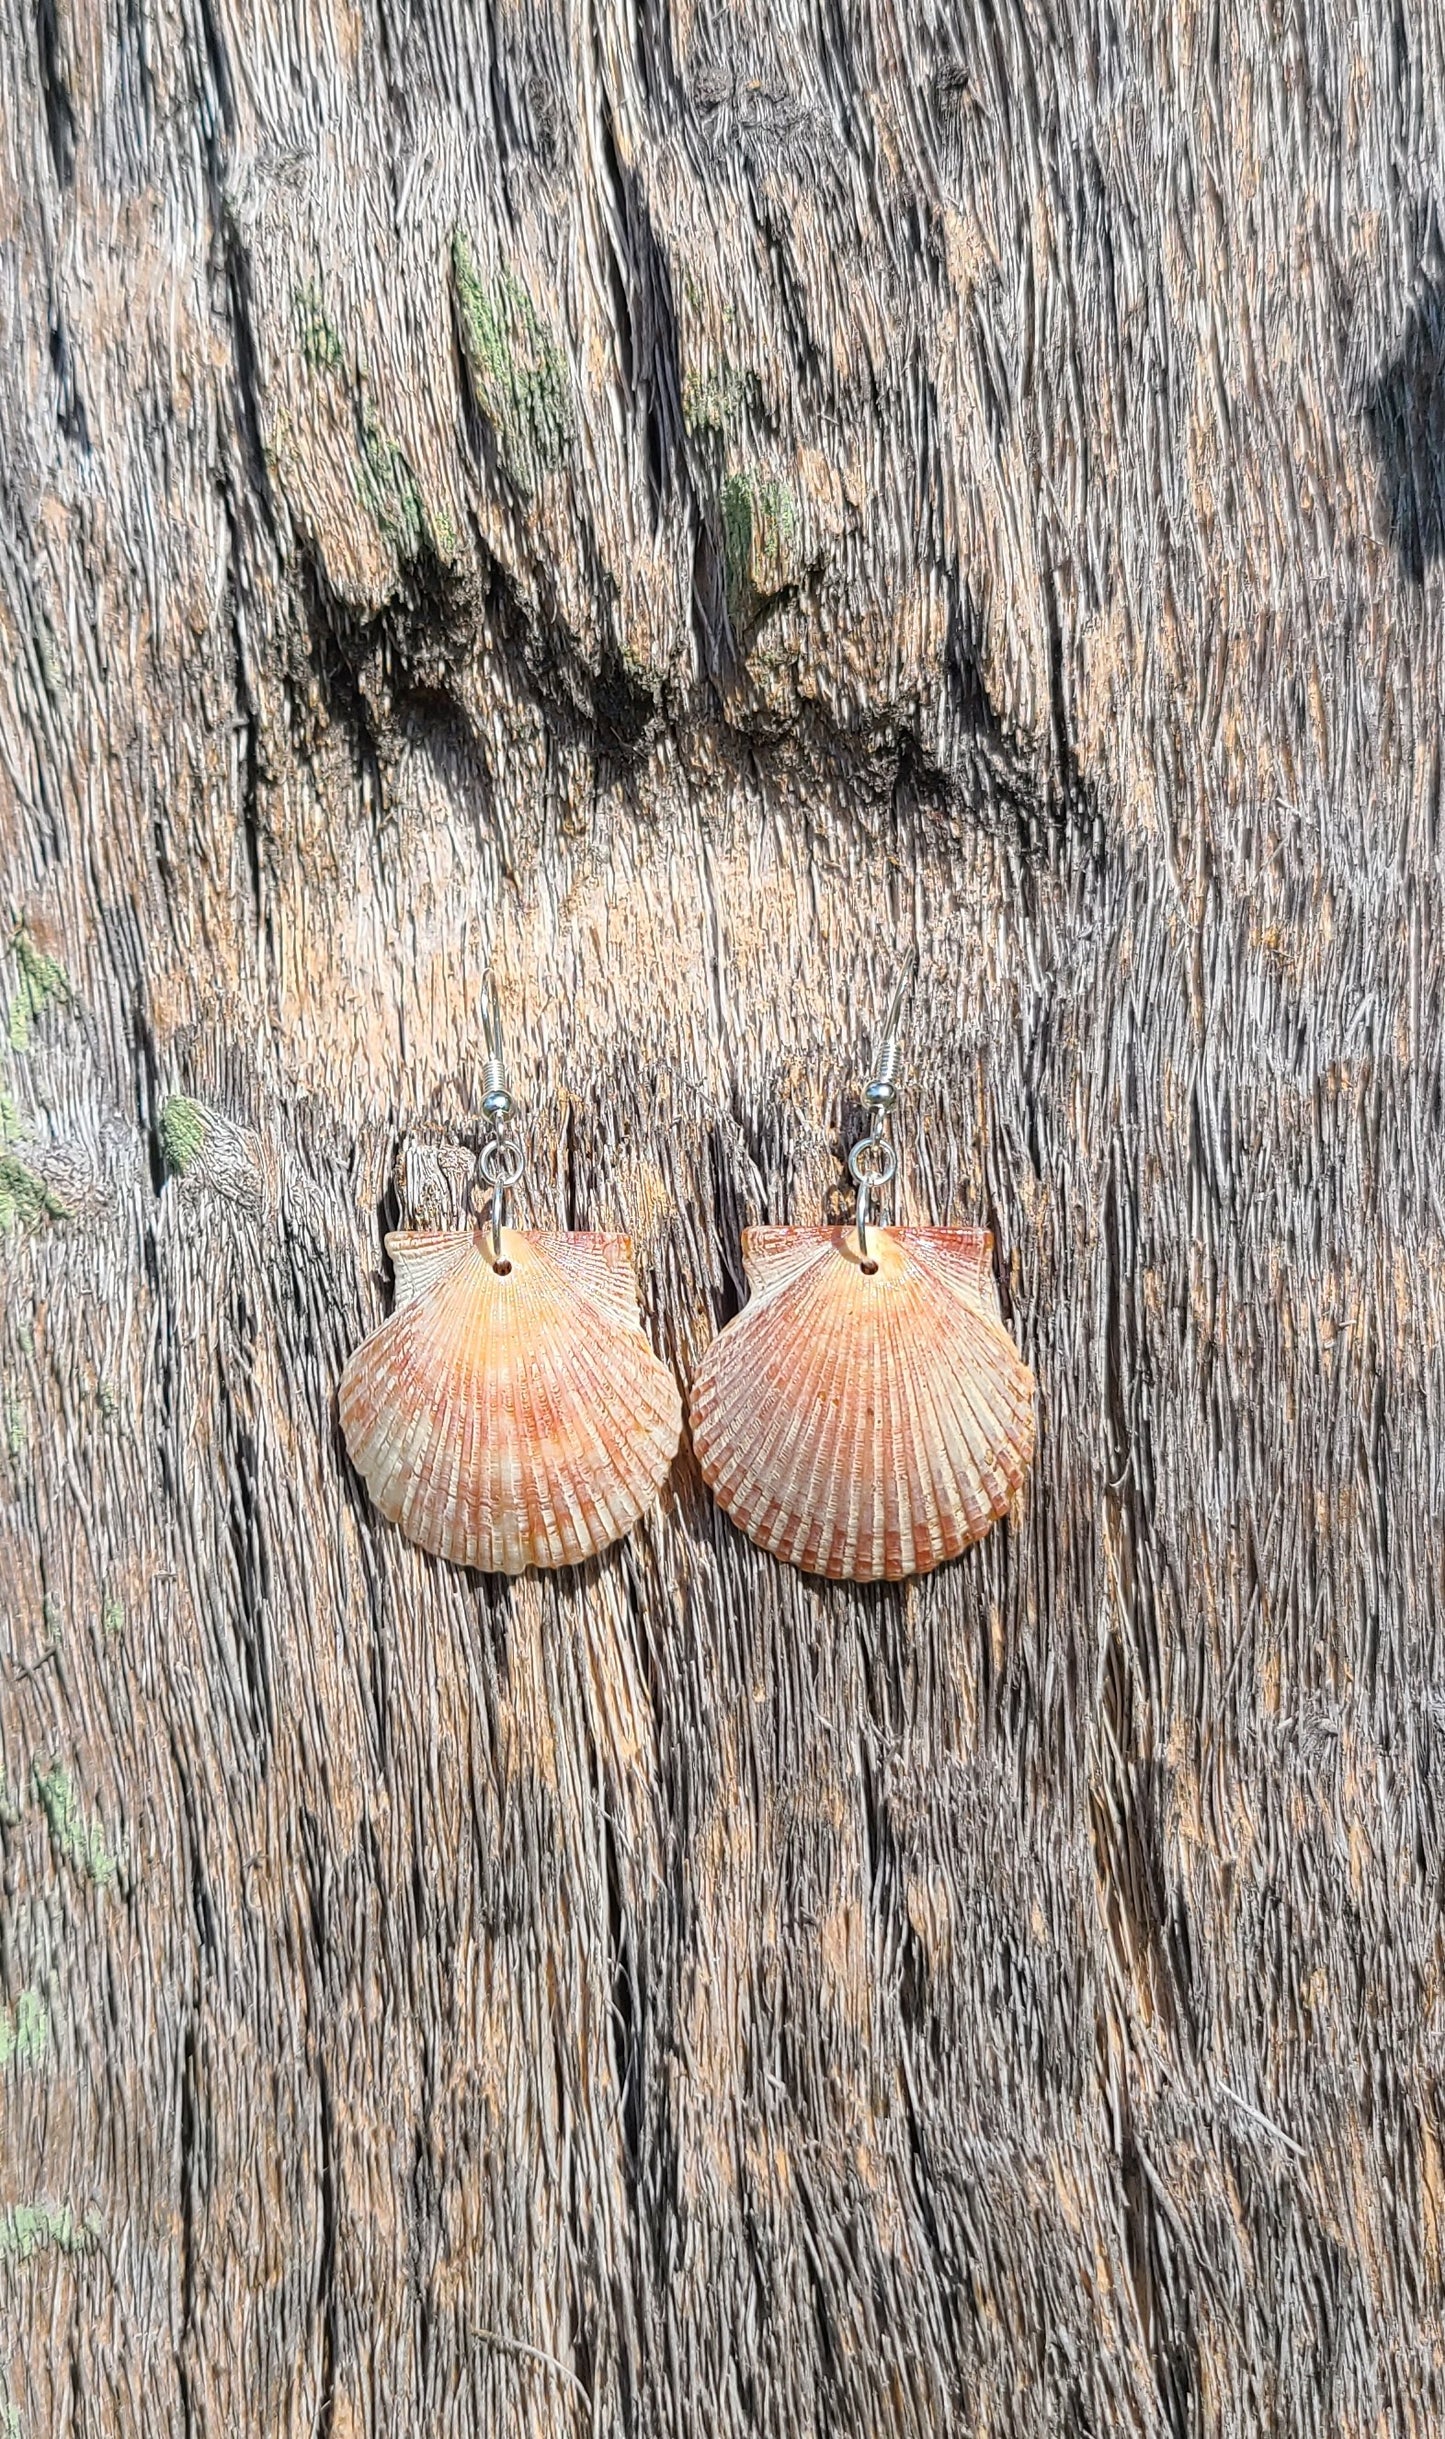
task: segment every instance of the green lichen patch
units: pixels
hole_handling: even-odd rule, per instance
[[[0,2006],[0,2070],[11,2067],[19,2071],[34,2070],[43,2064],[49,2047],[50,2021],[45,1999],[38,1989],[32,1987],[21,1990],[13,2007]]]
[[[722,487],[721,501],[725,577],[730,613],[737,628],[753,623],[769,600],[797,578],[797,508],[790,488],[782,480],[748,471],[730,474]]]
[[[28,1440],[28,1429],[24,1405],[18,1397],[12,1396],[5,1400],[3,1418],[3,1432],[5,1451],[12,1465],[18,1464],[24,1456]]]
[[[162,1104],[157,1123],[160,1146],[167,1166],[173,1174],[184,1175],[199,1156],[204,1146],[207,1130],[206,1113],[195,1101],[180,1095],[172,1095]]]
[[[0,1091],[0,1237],[8,1236],[15,1227],[33,1228],[71,1216],[62,1200],[15,1148],[26,1138],[12,1095]]]
[[[126,1612],[124,1604],[118,1597],[111,1595],[103,1603],[101,1617],[102,1631],[107,1642],[117,1641],[124,1635],[126,1624]]]
[[[682,403],[685,428],[695,439],[707,436],[726,437],[743,420],[755,384],[752,377],[725,363],[705,374],[690,370],[684,377]]]
[[[97,1887],[108,1888],[116,1881],[117,1865],[99,1823],[85,1819],[70,1775],[59,1764],[43,1774],[37,1765],[34,1772],[34,1790],[46,1817],[54,1849],[64,1862]]]
[[[431,518],[431,537],[437,553],[444,566],[453,567],[461,555],[461,537],[455,520],[449,509],[443,506]]]
[[[303,358],[313,371],[324,374],[335,374],[341,371],[345,362],[345,352],[341,338],[325,309],[319,289],[312,283],[296,291],[293,300],[293,311],[299,348]]]
[[[62,1199],[21,1158],[12,1148],[0,1152],[0,1236],[6,1236],[15,1228],[37,1228],[48,1222],[65,1219],[71,1216]]]
[[[98,2214],[93,2211],[78,2219],[70,2204],[57,2205],[41,2201],[17,2204],[0,2211],[0,2257],[24,2264],[51,2250],[73,2256],[89,2254],[97,2248],[101,2231]]]
[[[62,963],[35,943],[22,921],[12,933],[10,944],[19,972],[19,986],[10,1003],[7,1023],[10,1046],[19,1053],[29,1049],[36,1020],[53,1006],[69,1011],[77,1006],[76,996]]]
[[[526,491],[566,457],[574,431],[571,383],[566,357],[555,335],[513,273],[503,268],[490,283],[480,273],[465,233],[457,229],[452,241],[452,280],[462,344],[478,405],[493,427],[506,469]]]
[[[361,467],[357,481],[357,496],[401,560],[416,559],[428,534],[423,500],[408,461],[399,444],[387,433],[367,404],[362,406],[360,424]]]

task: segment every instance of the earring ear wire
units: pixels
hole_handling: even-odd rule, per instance
[[[846,1164],[856,1189],[855,1222],[861,1269],[868,1275],[876,1275],[878,1265],[869,1252],[867,1238],[875,1194],[894,1180],[897,1169],[897,1154],[884,1129],[897,1097],[896,1080],[899,1062],[899,1033],[905,1000],[919,968],[917,947],[910,950],[898,975],[874,1056],[873,1072],[862,1093],[864,1104],[872,1112],[869,1132],[852,1147]]]
[[[851,1581],[902,1580],[956,1557],[1007,1512],[1030,1463],[1034,1442],[1034,1379],[1002,1325],[986,1230],[899,1226],[879,1217],[876,1202],[897,1173],[897,1155],[886,1130],[897,1097],[900,1027],[919,960],[914,952],[897,976],[862,1097],[871,1122],[846,1162],[857,1191],[855,1227],[745,1229],[741,1246],[752,1297],[704,1353],[690,1390],[693,1446],[704,1478],[733,1522],[762,1548],[809,1572]]]
[[[676,1385],[642,1333],[629,1238],[614,1232],[522,1230],[506,1225],[508,1195],[524,1171],[495,989],[489,976],[481,1000],[483,1115],[491,1130],[475,1155],[464,1229],[395,1231],[385,1238],[397,1280],[393,1313],[348,1358],[338,1388],[338,1416],[350,1456],[382,1514],[410,1540],[450,1562],[507,1574],[580,1563],[627,1532],[654,1500],[676,1454],[683,1419]]]
[[[498,1275],[506,1276],[511,1267],[503,1255],[502,1232],[507,1218],[507,1193],[519,1183],[525,1164],[522,1148],[508,1133],[516,1105],[508,1081],[500,1011],[494,983],[489,974],[484,985],[480,1005],[484,1052],[482,1111],[493,1130],[478,1150],[474,1175],[467,1188],[467,1206],[479,1220],[485,1198],[490,1193],[491,1262]]]

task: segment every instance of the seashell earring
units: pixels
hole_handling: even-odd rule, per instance
[[[693,1442],[705,1480],[731,1519],[760,1546],[806,1571],[850,1581],[895,1580],[933,1569],[981,1537],[1006,1511],[1028,1468],[1034,1445],[1034,1380],[1003,1326],[991,1269],[992,1237],[985,1231],[883,1226],[874,1222],[874,1199],[896,1174],[897,1156],[883,1129],[896,1095],[898,1024],[915,957],[897,987],[864,1099],[873,1121],[847,1160],[857,1194],[853,1227],[745,1229],[741,1243],[752,1300],[708,1348],[692,1386],[690,1409]]]
[[[392,1233],[384,1240],[396,1270],[393,1314],[348,1358],[339,1387],[339,1414],[347,1449],[381,1513],[424,1548],[455,1563],[509,1575],[577,1563],[623,1535],[655,1499],[682,1436],[680,1393],[642,1334],[629,1238],[620,1234],[521,1231],[505,1225],[508,1193],[520,1180],[524,1156],[508,1130],[515,1106],[507,1081],[496,1002],[490,991],[483,1017],[487,1051],[483,1110],[494,1131],[481,1148],[466,1199],[478,1222],[489,1199],[488,1221],[462,1230]]]

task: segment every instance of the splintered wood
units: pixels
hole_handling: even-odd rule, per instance
[[[1445,136],[1441,8],[1279,11],[775,4],[205,7],[4,6],[0,396],[0,2433],[889,2439],[1430,2433],[1445,2425],[1440,1943],[1445,1326],[1440,701],[1445,618],[1445,284],[1434,203]],[[346,1460],[335,1403],[342,1363],[388,1307],[383,1231],[454,1225],[478,1108],[482,978],[495,975],[529,1163],[516,1225],[629,1234],[648,1340],[682,1387],[743,1297],[742,1228],[833,1223],[876,1014],[910,944],[922,955],[899,1103],[900,1224],[991,1230],[1003,1319],[1039,1383],[1039,1452],[1011,1519],[909,1586],[824,1584],[755,1550],[711,1503],[687,1449],[636,1530],[584,1567],[504,1581],[440,1563],[380,1519]]]

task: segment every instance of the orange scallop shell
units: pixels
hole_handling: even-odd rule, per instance
[[[394,1313],[347,1360],[339,1389],[339,1413],[347,1447],[379,1510],[420,1546],[456,1563],[507,1575],[577,1563],[624,1534],[656,1497],[682,1434],[679,1390],[641,1333],[628,1238],[611,1234],[548,1234],[503,1230],[503,1274],[491,1261],[489,1231],[390,1234],[385,1241],[397,1275]]]
[[[868,1230],[872,1273],[861,1264],[854,1229],[761,1228],[744,1231],[742,1243],[752,1300],[708,1348],[690,1392],[692,1437],[704,1477],[733,1521],[763,1548],[807,1571],[846,1580],[899,1579],[952,1559],[1005,1513],[1026,1472],[1034,1446],[1034,1380],[1002,1325],[990,1263],[992,1240],[986,1232],[909,1228]]]

